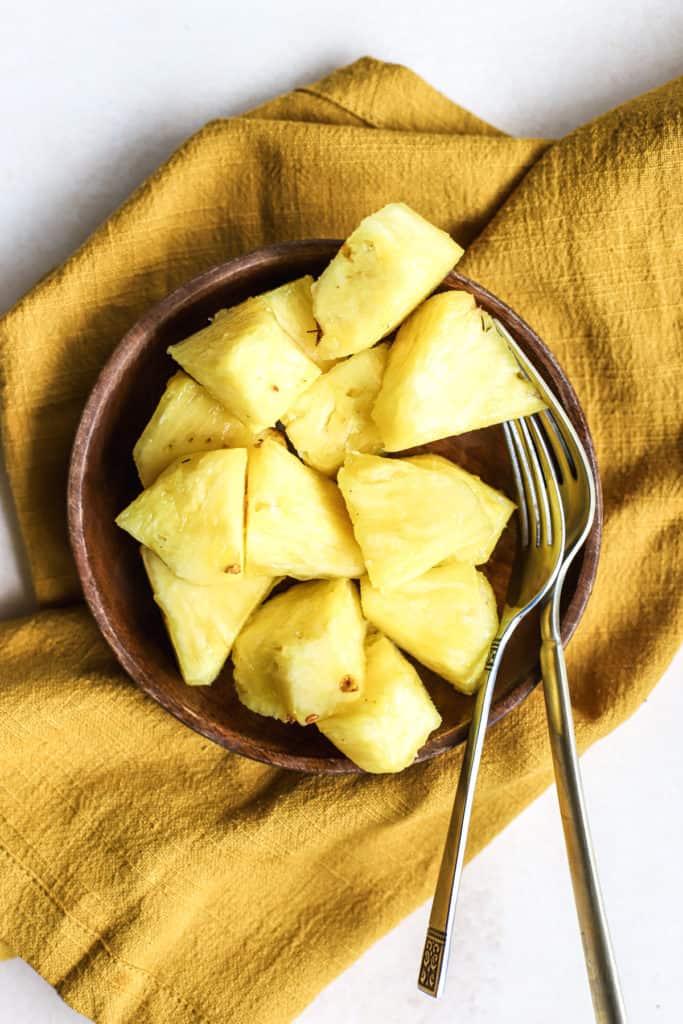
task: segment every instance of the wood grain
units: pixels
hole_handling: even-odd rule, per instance
[[[142,567],[136,543],[113,523],[116,515],[141,490],[130,451],[176,368],[165,348],[203,327],[217,310],[307,273],[318,275],[341,243],[326,239],[287,243],[259,250],[223,264],[187,283],[147,312],[122,340],[100,374],[84,410],[72,451],[68,491],[68,515],[71,544],[86,600],[101,631],[124,669],[139,687],[182,722],[227,749],[260,761],[300,771],[333,773],[360,772],[314,728],[287,725],[251,713],[237,701],[229,663],[212,687],[187,687],[179,676],[171,647]],[[453,271],[442,286],[470,291],[482,307],[501,320],[552,386],[579,433],[599,481],[591,436],[576,394],[559,364],[531,328],[501,301],[475,283]],[[538,619],[531,617],[513,638],[505,657],[490,718],[491,724],[510,712],[538,684]],[[510,470],[501,428],[495,426],[423,447],[450,458],[512,495]],[[450,685],[418,665],[444,720],[419,754],[418,760],[429,758],[464,741],[470,720],[471,699],[457,694]],[[598,485],[598,509],[592,533],[567,582],[562,617],[562,639],[566,645],[582,616],[596,575],[602,526],[602,501]],[[516,544],[516,526],[509,524],[486,570],[502,606]]]

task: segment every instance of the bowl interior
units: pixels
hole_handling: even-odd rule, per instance
[[[229,663],[212,687],[187,687],[181,680],[161,617],[153,599],[134,540],[113,524],[115,516],[141,489],[130,452],[176,367],[165,348],[204,326],[217,310],[306,273],[319,274],[340,243],[334,240],[318,240],[271,247],[227,263],[188,283],[147,313],[123,339],[101,374],[87,404],[74,444],[69,485],[69,521],[72,544],[86,599],[106,639],[133,680],[181,721],[227,748],[265,762],[306,771],[342,772],[359,771],[314,728],[283,724],[248,711],[236,697]],[[569,413],[592,459],[593,445],[575,393],[554,358],[527,326],[493,295],[454,272],[443,285],[471,290],[482,307],[499,317],[548,380]],[[495,426],[420,448],[447,456],[515,498],[502,429]],[[491,713],[494,722],[523,700],[537,682],[538,620],[531,617],[513,638],[505,657]],[[471,699],[458,695],[451,685],[417,665],[444,720],[418,756],[426,759],[464,740],[470,719]],[[600,531],[599,514],[591,537],[566,584],[562,625],[563,641],[568,641],[585,606],[596,570]],[[486,571],[502,608],[516,546],[516,527],[513,521],[504,533]]]

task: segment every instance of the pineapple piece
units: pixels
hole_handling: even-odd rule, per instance
[[[323,358],[337,358],[367,349],[391,332],[441,281],[463,254],[463,249],[445,232],[437,228],[403,203],[391,203],[363,220],[351,234],[312,288],[314,317],[324,332],[317,348]]]
[[[381,589],[392,589],[425,572],[438,563],[463,551],[468,551],[480,535],[485,514],[479,501],[469,486],[450,471],[449,467],[427,468],[405,459],[391,459],[363,454],[351,454],[338,474],[339,486],[344,497],[372,584]]]
[[[216,399],[230,410],[255,433],[273,426],[299,395],[309,387],[322,372],[283,328],[267,305],[257,298],[249,300],[215,318],[209,326],[168,349],[169,354]]]
[[[334,365],[335,360],[322,358],[318,350],[318,343],[321,331],[313,315],[312,290],[313,279],[311,275],[307,275],[257,296],[247,301],[265,306],[271,311],[281,326],[312,361],[324,371]],[[214,319],[226,316],[230,310],[222,309],[216,313]]]
[[[359,699],[363,688],[365,669],[364,644],[366,625],[361,613],[357,590],[350,580],[340,580],[302,583],[273,598],[255,613],[239,635],[233,648],[234,678],[239,699],[253,711],[289,722],[295,721],[303,725],[333,714],[342,707]]]
[[[154,412],[133,449],[133,455],[140,479],[144,487],[148,487],[170,463],[179,457],[197,452],[226,448],[249,447],[257,436],[190,377],[180,371],[170,378]]]
[[[392,347],[381,388],[372,413],[387,451],[399,451],[442,438],[525,416],[546,407],[532,385],[522,374],[518,364],[487,313],[482,312],[468,293],[449,291],[434,296],[417,309],[401,328]]]
[[[294,404],[281,419],[294,446],[307,464],[330,476],[335,476],[348,451],[379,452],[382,447],[377,428],[370,416],[370,411],[378,394],[388,354],[388,345],[384,343],[340,362],[320,377]]]
[[[312,286],[313,276],[307,275],[292,282],[287,283],[259,297],[270,309],[282,327],[312,361],[324,371],[334,365],[334,361],[321,356],[318,346],[320,331],[313,314]]]
[[[178,577],[149,549],[142,547],[141,552],[145,568],[153,590],[155,600],[162,612],[177,658],[182,677],[188,685],[210,685],[219,674],[237,636],[249,616],[267,596],[278,581],[270,577],[247,575],[223,575],[217,583],[210,585],[198,585]]]
[[[246,557],[247,571],[254,574],[287,575],[299,579],[343,577],[360,577],[365,571],[361,552],[355,540],[344,502],[336,484],[304,464],[294,455],[278,444],[266,439],[258,448],[251,449],[249,456],[247,500]]]
[[[271,441],[288,451],[289,449],[287,439],[284,433],[280,430],[276,428],[269,428],[258,434],[251,447],[258,448],[262,446],[265,441]]]
[[[354,704],[317,723],[320,730],[338,749],[366,772],[377,773],[397,772],[410,765],[430,734],[441,722],[441,717],[416,671],[389,639],[380,634],[374,634],[366,640],[366,665],[365,684],[362,698]]]
[[[217,583],[223,573],[238,574],[242,572],[244,503],[247,450],[240,448],[199,453],[176,460],[116,518],[116,523],[146,547],[150,548],[176,575],[195,583],[204,584]]]
[[[418,456],[410,457],[407,461],[425,468],[448,473],[454,478],[467,484],[478,499],[484,514],[479,522],[480,530],[472,540],[470,545],[461,547],[457,554],[458,560],[477,565],[481,565],[488,561],[492,554],[507,522],[516,506],[506,495],[483,482],[480,478],[445,458],[431,453]]]
[[[423,664],[451,683],[463,693],[472,693],[477,687],[490,647],[498,628],[498,620],[495,595],[485,576],[470,565],[453,561],[436,568],[390,592],[382,592],[373,587],[367,578],[361,580],[361,598],[363,611],[368,621],[384,632],[397,644]]]

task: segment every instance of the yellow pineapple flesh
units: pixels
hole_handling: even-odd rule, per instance
[[[320,369],[303,351],[283,328],[267,305],[257,299],[252,299],[216,317],[209,326],[168,349],[169,354],[212,395],[255,433],[273,426],[300,394],[307,389],[320,374]]]
[[[258,447],[252,448],[249,453],[247,498],[246,563],[248,572],[270,575],[287,575],[299,579],[343,577],[360,577],[365,571],[362,555],[356,542],[343,499],[335,483],[304,464],[286,449],[270,440],[266,440]]]
[[[387,451],[401,451],[421,444],[528,415],[546,407],[532,385],[522,374],[518,364],[488,314],[479,309],[468,292],[448,291],[436,295],[424,302],[402,326],[391,349],[381,388],[373,410],[373,416]]]
[[[483,514],[479,521],[479,530],[471,539],[470,544],[461,546],[457,553],[458,560],[477,565],[481,565],[488,561],[510,517],[516,506],[505,494],[487,484],[477,476],[468,472],[461,467],[440,456],[432,454],[409,457],[409,462],[427,469],[438,470],[448,474],[454,479],[464,483],[470,488],[479,501]]]
[[[227,448],[249,447],[257,436],[192,378],[180,371],[170,378],[154,412],[133,449],[133,455],[140,479],[144,487],[148,487],[170,463],[179,457],[197,452]]]
[[[339,750],[366,772],[377,773],[398,772],[412,763],[431,732],[441,724],[441,717],[416,671],[389,639],[380,634],[374,634],[366,640],[366,669],[363,695],[356,703],[317,723],[319,729]]]
[[[245,448],[198,453],[176,460],[116,518],[116,523],[146,547],[151,549],[178,576],[199,584],[217,583],[222,574],[238,575],[243,570],[243,535],[245,480],[247,457]]]
[[[312,286],[314,280],[309,274],[292,282],[287,283],[258,297],[256,301],[262,301],[272,312],[282,327],[312,361],[324,371],[334,365],[334,360],[324,358],[319,351],[319,343],[320,330],[313,314]]]
[[[449,467],[427,468],[405,459],[392,459],[362,454],[351,454],[339,472],[338,480],[372,584],[382,589],[392,589],[425,572],[433,566],[463,550],[467,551],[481,534],[481,525],[485,515],[479,501],[468,484],[451,473]]]
[[[143,547],[141,551],[144,565],[153,590],[155,600],[162,612],[176,655],[182,677],[188,685],[210,685],[219,674],[237,636],[250,615],[267,596],[277,581],[271,577],[251,576],[245,573],[237,575],[223,575],[217,583],[209,585],[194,584],[177,576],[150,550]]]
[[[498,622],[495,595],[485,576],[471,565],[453,561],[436,568],[390,592],[377,590],[366,577],[361,582],[361,597],[363,612],[368,621],[384,632],[401,648],[465,693],[471,693],[477,688],[491,644],[497,632]]]
[[[369,348],[392,331],[443,279],[462,255],[463,250],[447,233],[437,228],[403,203],[392,203],[365,218],[351,234],[313,287],[313,313],[323,333],[318,347],[321,357],[337,358]]]
[[[267,440],[277,444],[288,451],[288,442],[284,433],[277,428],[269,428],[258,434],[250,447],[258,448],[262,446]]]
[[[234,643],[233,652],[235,686],[240,700],[253,711],[285,721],[306,725],[335,713],[340,708],[358,700],[363,690],[365,667],[364,644],[366,625],[361,613],[357,590],[350,580],[340,579],[299,584],[273,598],[254,614]]]
[[[382,446],[377,427],[369,414],[379,391],[388,353],[388,345],[384,343],[339,362],[316,380],[308,390],[304,392],[282,418],[282,422],[292,443],[305,463],[330,476],[335,476],[348,451],[367,452],[379,452]]]

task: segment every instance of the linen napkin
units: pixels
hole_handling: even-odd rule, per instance
[[[133,686],[121,672],[83,605],[65,534],[64,491],[70,445],[84,400],[103,361],[141,312],[180,283],[219,262],[255,247],[287,239],[345,235],[369,212],[392,200],[404,200],[469,248],[459,268],[508,301],[552,347],[578,391],[594,433],[605,493],[604,550],[595,593],[568,654],[579,745],[583,750],[626,718],[641,704],[672,656],[681,630],[680,468],[676,462],[675,402],[681,350],[683,79],[675,80],[581,127],[559,142],[510,138],[453,104],[405,68],[364,59],[239,118],[213,121],[192,137],[63,265],[39,283],[1,322],[2,441],[39,604],[35,615],[0,625],[0,935],[84,1014],[101,1024],[180,1022],[277,1024],[291,1020],[333,976],[431,894],[461,754],[457,751],[394,776],[330,778],[298,775],[233,756],[182,726]],[[489,733],[468,849],[474,854],[550,783],[552,774],[542,695],[538,690]]]

